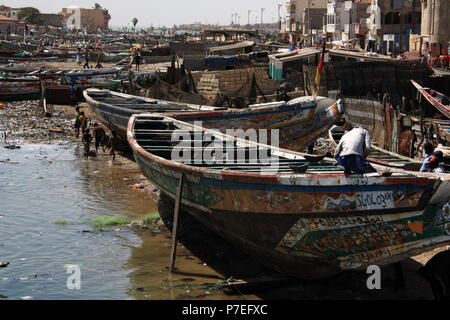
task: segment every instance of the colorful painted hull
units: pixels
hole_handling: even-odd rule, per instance
[[[334,166],[327,162],[303,173],[282,170],[278,173],[253,172],[235,169],[181,164],[156,154],[146,140],[142,140],[135,124],[152,116],[134,115],[130,120],[128,128],[128,139],[137,162],[146,178],[168,196],[174,199],[180,176],[185,176],[182,192],[182,208],[203,224],[224,238],[236,244],[276,270],[302,278],[317,278],[337,273],[343,270],[364,268],[373,264],[381,265],[396,262],[419,253],[450,242],[450,175],[422,174],[394,169],[391,177],[378,173],[345,176],[342,168]],[[271,147],[273,154],[278,154],[285,160],[302,161],[304,154]],[[193,126],[171,119],[177,127],[187,130]],[[214,132],[204,128],[204,132]]]
[[[445,95],[439,92],[435,91],[431,89],[425,88],[422,87],[413,80],[411,80],[412,83],[427,100],[429,102],[444,115],[449,119],[450,119],[450,105],[446,105],[442,103],[445,99],[447,102],[447,104],[450,103],[450,99]]]
[[[287,102],[277,102],[252,106],[248,108],[238,110],[234,109],[224,110],[217,109],[208,112],[212,107],[184,104],[186,108],[181,112],[171,109],[170,106],[182,106],[183,104],[166,101],[147,99],[152,102],[157,110],[159,106],[167,109],[155,111],[186,122],[201,122],[202,126],[224,132],[228,129],[279,129],[280,146],[294,150],[304,150],[318,138],[326,133],[328,129],[332,126],[344,111],[343,105],[335,100],[322,97],[315,99],[311,97],[302,97]],[[146,99],[140,97],[134,97],[135,101],[128,106],[118,103],[106,103],[97,98],[90,96],[97,91],[86,91],[83,95],[97,118],[108,126],[116,129],[123,140],[129,118],[133,114],[145,113],[152,110],[140,108],[136,101]],[[130,99],[134,96],[120,95]],[[117,97],[117,93],[111,93]]]
[[[205,111],[220,110],[224,108],[217,107],[192,105],[166,101],[162,101],[135,96],[106,90],[88,89],[83,92],[84,97],[96,119],[97,119],[109,128],[116,131],[121,139],[125,142],[127,141],[126,131],[130,117],[134,114],[144,113],[153,111],[156,112],[161,112],[189,110],[189,111],[196,110],[200,112]],[[108,103],[111,101],[103,101],[109,97],[119,99],[114,103]]]

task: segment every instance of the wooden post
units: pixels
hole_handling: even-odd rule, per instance
[[[41,74],[41,72],[39,72],[39,80],[41,89],[41,93],[40,106],[43,106],[44,110],[44,114],[47,115],[46,100],[46,91],[43,80]]]
[[[129,92],[127,93],[132,94],[133,94],[134,90],[133,85],[133,72],[130,68],[129,75]]]
[[[184,179],[184,175],[182,174],[181,174],[177,191],[175,202],[174,215],[172,233],[172,240],[171,257],[171,261],[169,269],[169,273],[173,273],[176,257],[177,236],[177,232],[178,222],[179,212],[182,196],[182,191]]]

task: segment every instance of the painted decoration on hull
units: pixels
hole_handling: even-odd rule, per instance
[[[340,267],[344,269],[353,269],[383,260],[416,249],[426,246],[431,246],[442,241],[450,235],[450,205],[448,203],[420,211],[389,215],[360,216],[332,218],[300,218],[286,234],[278,246],[277,250],[290,255],[325,259],[336,258],[339,262]]]

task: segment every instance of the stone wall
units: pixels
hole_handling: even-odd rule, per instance
[[[264,94],[272,94],[275,90],[279,88],[279,83],[270,79],[265,68],[253,68],[251,69],[242,69],[196,73],[193,74],[194,79],[199,79],[196,83],[198,93],[208,100],[213,100],[218,94],[235,98],[247,98],[251,94],[253,74],[255,77],[256,83],[260,89]],[[255,94],[260,95],[260,93],[257,89]]]

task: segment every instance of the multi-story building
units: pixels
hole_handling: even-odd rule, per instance
[[[11,7],[6,6],[2,5],[0,5],[0,15],[7,17],[10,17],[11,15]]]
[[[17,18],[17,16],[18,12],[23,8],[11,8],[10,15],[10,17]]]
[[[367,18],[368,14],[367,12],[370,5],[370,1],[360,0],[351,1],[339,0],[329,0],[327,8],[326,20],[324,24],[324,30],[330,40],[341,40],[345,42],[352,40],[362,46],[364,45],[364,38],[367,31]]]
[[[382,52],[386,54],[392,53],[394,56],[400,51],[409,51],[410,37],[411,35],[420,33],[421,21],[421,9],[419,0],[371,0],[371,5],[368,10],[368,31],[366,39],[380,44]]]
[[[288,34],[293,38],[297,38],[299,35],[304,34],[306,30],[312,29],[311,24],[316,23],[311,20],[316,16],[312,10],[310,15],[307,13],[305,18],[305,9],[326,9],[328,0],[286,0],[286,14],[284,26],[283,33]],[[323,17],[324,16],[320,15],[319,19],[321,24],[323,21]],[[310,19],[307,17],[310,16]]]
[[[106,9],[96,9],[74,8],[63,8],[59,14],[65,16],[66,20],[74,16],[79,14],[79,18],[73,20],[77,23],[73,24],[75,28],[80,29],[84,27],[96,29],[98,28],[103,29],[107,29],[109,24],[111,17]]]
[[[441,54],[448,54],[448,49],[450,42],[450,0],[421,0],[422,21],[421,26],[421,34],[424,46],[426,51],[429,50],[434,57]]]

